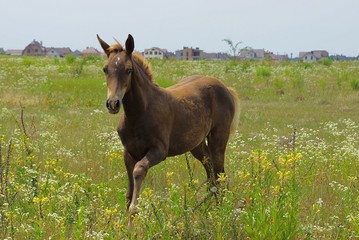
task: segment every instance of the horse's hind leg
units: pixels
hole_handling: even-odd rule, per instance
[[[213,184],[216,185],[217,183],[216,179],[217,180],[219,176],[220,173],[224,173],[224,163],[226,146],[228,141],[229,135],[230,134],[229,127],[227,130],[223,125],[220,127],[213,128],[208,137],[208,150],[212,166],[213,166],[213,176],[214,174]]]
[[[192,155],[201,162],[205,169],[207,176],[207,178],[208,180],[213,177],[213,170],[210,159],[209,158],[208,152],[208,148],[205,141],[202,142],[202,143],[192,150],[191,151]]]

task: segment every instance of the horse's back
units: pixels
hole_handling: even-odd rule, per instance
[[[230,108],[230,105],[233,105],[233,95],[229,89],[218,79],[213,77],[203,76],[191,76],[186,78],[185,78],[176,84],[168,88],[167,87],[167,91],[174,96],[179,99],[184,98],[190,99],[191,98],[195,98],[199,97],[203,100],[206,99],[210,100],[212,105],[221,105],[226,106]]]
[[[183,79],[176,84],[167,88],[167,90],[174,91],[174,92],[177,90],[184,90],[187,88],[193,88],[197,87],[198,88],[203,87],[207,87],[215,85],[220,85],[224,87],[226,86],[219,80],[213,77],[196,75],[194,76],[190,76]]]

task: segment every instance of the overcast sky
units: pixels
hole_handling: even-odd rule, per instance
[[[110,44],[114,42],[113,37],[117,38],[121,43],[125,42],[128,33],[132,34],[135,40],[135,47],[138,51],[142,51],[146,48],[155,47],[165,48],[170,51],[180,50],[183,46],[194,47],[199,47],[207,52],[228,52],[228,45],[221,40],[225,38],[230,39],[234,42],[243,41],[242,47],[248,46],[257,49],[264,49],[277,53],[292,53],[296,57],[300,51],[327,50],[331,54],[344,54],[350,56],[359,56],[359,0],[205,0],[181,0],[175,1],[167,0],[126,0],[0,0],[0,47],[7,49],[22,49],[34,39],[42,42],[45,47],[69,47],[73,50],[82,50],[89,46],[100,48],[96,38],[97,33]]]

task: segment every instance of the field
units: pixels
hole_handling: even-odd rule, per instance
[[[122,149],[116,131],[119,115],[109,115],[105,109],[106,87],[102,66],[105,60],[94,57],[78,59],[69,57],[62,59],[35,57],[0,57],[0,239],[7,239],[355,239],[359,238],[359,62],[333,62],[329,60],[316,63],[257,61],[197,61],[189,62],[169,60],[151,62],[156,82],[166,88],[187,75],[209,75],[217,77],[237,90],[241,99],[241,116],[238,130],[232,137],[227,148],[225,169],[227,175],[220,176],[222,187],[218,198],[207,198],[210,194],[204,185],[205,170],[190,154],[170,158],[149,170],[140,196],[139,211],[135,218],[135,228],[128,232],[125,199],[127,176],[122,157]]]

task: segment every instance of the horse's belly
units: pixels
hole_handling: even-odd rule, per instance
[[[173,156],[185,153],[192,150],[204,141],[207,136],[209,132],[209,126],[203,126],[202,128],[192,129],[183,129],[183,131],[179,132],[178,133],[173,135],[170,140],[169,147],[168,156]]]

